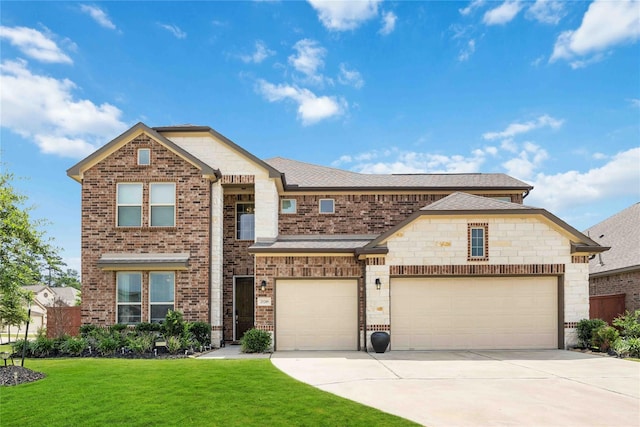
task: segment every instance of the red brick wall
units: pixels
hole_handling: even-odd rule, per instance
[[[615,294],[625,293],[625,309],[632,312],[640,309],[640,270],[638,271],[630,272],[613,275],[594,278],[589,278],[589,295],[593,296]]]
[[[175,309],[183,312],[186,321],[209,321],[209,300],[210,182],[202,177],[198,169],[146,136],[139,136],[84,173],[82,190],[82,323],[109,324],[115,323],[116,297],[115,272],[100,270],[96,263],[103,253],[190,253],[188,270],[176,272],[175,297]],[[149,186],[151,182],[176,182],[176,227],[149,228]],[[143,214],[142,227],[128,228],[116,227],[116,184],[123,182],[143,182]],[[151,148],[151,166],[137,166],[137,148]],[[143,304],[142,321],[148,321],[148,277],[145,273],[143,277]]]
[[[364,195],[333,195],[280,196],[281,199],[295,199],[297,205],[296,214],[279,214],[279,233],[285,235],[308,234],[380,234],[404,220],[415,211],[447,196],[449,194],[404,194]],[[335,199],[335,214],[319,214],[319,199]],[[489,195],[493,197],[511,197],[514,203],[522,203],[521,195]]]

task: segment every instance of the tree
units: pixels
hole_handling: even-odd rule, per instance
[[[65,271],[61,271],[57,274],[51,276],[51,287],[72,287],[76,289],[81,290],[81,284],[78,271],[74,269],[66,269]]]
[[[21,287],[40,282],[42,266],[58,273],[63,264],[51,242],[40,229],[45,223],[31,218],[29,214],[32,208],[23,207],[28,198],[16,192],[11,184],[14,175],[4,172],[0,172],[0,319],[0,324],[15,325],[23,322],[14,323],[21,317],[19,308],[32,296]]]

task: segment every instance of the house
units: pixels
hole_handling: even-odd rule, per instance
[[[70,287],[50,287],[46,285],[30,285],[22,287],[24,289],[33,292],[34,296],[34,300],[40,302],[44,307],[63,306],[74,306],[80,293],[77,289]]]
[[[103,324],[162,321],[168,309],[182,311],[186,320],[210,322],[213,342],[237,342],[247,329],[254,327],[273,333],[275,350],[366,350],[372,331],[388,331],[391,336],[391,349],[563,348],[576,342],[575,323],[588,316],[588,257],[607,249],[543,209],[522,205],[532,186],[503,174],[436,174],[368,175],[278,158],[263,161],[207,126],[149,127],[140,122],[68,170],[68,175],[82,184],[82,323]]]
[[[631,311],[640,310],[640,203],[636,203],[586,230],[585,233],[598,243],[610,247],[609,252],[597,254],[589,262],[589,295],[594,296],[624,294],[624,309]]]

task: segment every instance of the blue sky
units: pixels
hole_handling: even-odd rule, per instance
[[[0,37],[1,167],[22,178],[13,183],[35,206],[32,216],[49,219],[48,233],[64,251],[63,256],[71,268],[80,268],[80,185],[65,175],[69,167],[140,120],[152,127],[191,123],[210,126],[263,159],[278,156],[366,173],[504,172],[536,186],[524,203],[545,208],[582,231],[640,200],[640,2],[623,1],[566,2],[560,1],[474,1],[466,2],[406,1],[298,2],[2,2]]]

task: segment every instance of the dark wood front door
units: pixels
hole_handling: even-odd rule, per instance
[[[234,340],[240,340],[246,331],[254,327],[254,277],[235,277],[235,284],[234,304],[235,308],[235,335]]]

